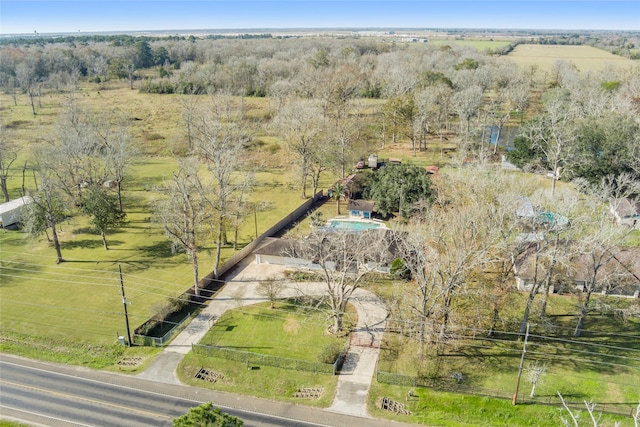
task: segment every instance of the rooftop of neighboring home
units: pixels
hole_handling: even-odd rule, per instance
[[[373,201],[361,200],[357,200],[349,199],[347,206],[347,210],[352,211],[360,211],[373,212],[375,206],[375,202]]]

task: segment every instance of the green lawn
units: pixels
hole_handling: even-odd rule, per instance
[[[111,346],[125,330],[118,264],[122,269],[131,330],[142,324],[163,306],[192,285],[192,268],[187,255],[172,253],[169,241],[165,238],[159,225],[152,222],[151,200],[158,195],[153,191],[176,166],[176,162],[169,158],[155,157],[135,162],[130,178],[124,182],[124,205],[128,222],[120,229],[108,234],[109,250],[105,252],[99,235],[90,231],[87,218],[76,213],[61,225],[59,234],[65,263],[55,265],[55,252],[44,235],[33,240],[17,229],[0,233],[0,262],[2,266],[0,285],[0,318],[3,338],[0,349],[23,354],[31,350],[26,346],[22,349],[21,342],[42,342],[41,351],[30,355],[53,360],[63,360],[78,363],[108,364],[113,362],[113,356],[107,361],[93,362],[94,357],[74,348]],[[255,232],[262,233],[304,201],[282,181],[282,171],[278,169],[264,169],[259,174],[259,181],[252,199],[269,202],[264,210],[243,219],[238,235],[240,249],[255,237]],[[200,252],[200,278],[213,270],[215,247],[211,241]],[[235,253],[230,244],[222,253],[223,261]],[[15,179],[10,182],[14,193],[20,181]]]
[[[369,392],[369,413],[375,416],[399,421],[417,423],[434,427],[461,427],[474,426],[519,427],[556,426],[562,425],[561,417],[569,418],[568,413],[558,406],[520,404],[513,406],[511,400],[434,391],[427,389],[412,389],[415,396],[407,398],[408,387],[392,386],[374,382]],[[385,410],[380,409],[375,405],[384,397],[405,404],[411,415],[397,415]],[[613,426],[615,422],[620,422],[620,427],[633,427],[633,420],[628,417],[605,415],[601,417],[602,426]],[[583,407],[580,415],[581,425],[592,425],[586,411]],[[597,410],[603,407],[599,406]]]
[[[519,400],[534,403],[559,405],[558,391],[570,402],[591,401],[602,404],[599,408],[617,413],[630,414],[637,404],[640,393],[640,343],[638,339],[640,319],[636,317],[624,321],[616,316],[594,310],[587,319],[582,338],[574,338],[572,334],[576,319],[574,315],[578,301],[577,297],[557,296],[550,298],[545,323],[534,315],[530,320],[532,325],[519,392]],[[503,397],[507,403],[515,390],[523,343],[512,333],[502,332],[490,338],[480,334],[474,339],[451,341],[439,354],[433,349],[421,359],[416,342],[398,334],[386,333],[378,366],[381,371],[413,376],[425,375],[424,383],[435,385],[436,389]],[[517,316],[522,310],[524,295],[514,293],[509,304],[509,309],[502,313],[504,321],[514,321],[501,326],[508,331],[517,331]],[[525,373],[533,363],[546,364],[547,370],[536,390],[535,398],[529,398],[531,386]],[[466,425],[452,423],[448,424],[433,416],[433,397],[418,405],[415,411],[423,411],[424,423],[438,425]],[[635,301],[594,296],[593,307],[627,307]],[[512,425],[536,425],[525,416],[514,413],[510,416],[522,417],[522,421],[513,421]],[[462,373],[464,378],[460,386],[449,376],[456,371]],[[379,390],[402,390],[385,385],[379,385]],[[420,392],[431,396],[436,392],[425,389]],[[468,420],[471,425],[481,422]],[[484,398],[465,398],[480,401]]]
[[[203,339],[200,343],[251,352],[315,362],[325,349],[333,344],[344,345],[345,339],[333,337],[326,332],[328,321],[324,312],[298,305],[293,301],[276,303],[276,308],[271,309],[267,303],[230,310],[221,317]],[[191,385],[238,393],[323,407],[329,406],[332,401],[338,377],[332,375],[280,369],[268,366],[250,366],[248,370],[246,363],[205,356],[191,352],[185,358],[178,369],[181,381]],[[321,386],[326,390],[320,399],[302,399],[293,397],[293,393],[302,388],[316,388]],[[200,367],[223,375],[224,379],[213,384],[194,378]]]

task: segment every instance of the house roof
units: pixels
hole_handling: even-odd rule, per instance
[[[32,202],[32,198],[28,196],[24,196],[19,198],[0,204],[0,214],[11,211]]]
[[[434,174],[438,172],[439,171],[439,167],[434,165],[430,165],[425,168],[428,173]]]
[[[355,200],[349,199],[347,206],[347,210],[353,210],[370,212],[374,212],[375,202],[373,201],[359,200]]]
[[[612,199],[610,203],[612,210],[614,214],[621,218],[634,216],[640,214],[640,202],[635,202],[628,198],[621,198],[619,199]]]
[[[608,251],[610,253],[604,256],[612,256],[602,268],[597,277],[602,273],[602,276],[607,275],[616,275],[621,281],[635,283],[640,286],[640,247],[615,247]],[[590,264],[588,256],[582,255],[575,259],[574,263],[576,268],[575,280],[587,280],[587,277]]]
[[[251,254],[258,255],[276,256],[287,257],[296,257],[295,255],[303,246],[308,244],[296,239],[278,238],[266,237]],[[372,242],[379,238],[381,232],[382,234],[383,244],[370,254],[372,260],[384,263],[391,263],[398,255],[398,249],[393,232],[387,229],[381,230],[365,230],[361,233],[364,239],[370,236]],[[326,233],[332,234],[340,231],[317,230],[318,235],[322,237]]]
[[[608,261],[599,269],[597,279],[602,280],[606,277],[611,278],[612,289],[617,289],[617,292],[625,293],[624,288],[631,294],[640,287],[640,247],[615,247],[608,250],[610,254],[602,259]],[[588,280],[589,271],[593,269],[587,255],[580,255],[568,261],[568,264],[556,265],[556,273],[576,281],[584,281]],[[534,263],[535,255],[535,243],[530,243],[524,255],[517,263],[518,277],[531,280],[535,273]],[[544,275],[544,266],[538,273]],[[540,256],[544,258],[545,254],[541,252]],[[543,259],[541,264],[546,264]]]
[[[286,256],[287,253],[293,252],[293,249],[299,245],[299,241],[293,239],[267,237],[262,240],[262,242],[253,250],[252,254],[264,255],[281,256]]]

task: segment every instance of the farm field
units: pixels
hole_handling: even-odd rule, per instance
[[[599,72],[603,71],[610,66],[631,68],[632,67],[638,67],[638,63],[629,59],[618,56],[597,48],[588,46],[551,45],[531,44],[520,44],[510,53],[505,57],[526,68],[537,66],[541,71],[550,72],[557,60],[564,60],[571,61],[577,68],[580,72]]]
[[[482,51],[488,49],[497,49],[502,48],[509,45],[511,41],[509,40],[482,40],[466,39],[462,40],[454,39],[449,39],[433,38],[428,40],[430,44],[438,45],[461,46],[465,46],[473,48]]]

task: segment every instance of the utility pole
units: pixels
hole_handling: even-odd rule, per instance
[[[401,216],[402,203],[403,195],[403,188],[401,185],[400,192],[399,203],[398,222],[400,222]]]
[[[519,369],[517,380],[516,388],[512,401],[512,405],[516,405],[519,386],[525,358],[526,350],[527,343],[529,334],[529,323],[527,323],[526,326],[526,330],[521,359]]]
[[[119,273],[121,286],[122,298],[124,309],[126,328],[127,331],[128,345],[130,347],[132,346],[130,330],[129,323],[127,307],[127,303],[125,293],[123,280],[121,268],[120,264],[118,264]]]
[[[257,208],[255,203],[253,206],[254,213],[254,217],[255,235],[256,240],[258,236],[257,216]]]

